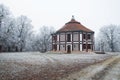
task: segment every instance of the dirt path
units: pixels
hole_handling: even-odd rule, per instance
[[[120,56],[115,56],[105,61],[104,62],[89,66],[90,67],[85,68],[79,72],[72,74],[70,74],[67,78],[61,79],[64,80],[120,80]]]
[[[117,64],[113,65],[115,66],[111,68],[112,69],[107,71],[108,75],[107,74],[104,78],[104,80],[114,80],[112,79],[116,80],[120,80],[120,57],[117,62],[116,60]]]

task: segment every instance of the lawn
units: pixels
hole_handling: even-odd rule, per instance
[[[111,55],[105,54],[90,54],[86,53],[82,54],[56,54],[48,53],[30,52],[24,52],[20,53],[1,53],[0,56],[0,80],[58,80],[64,77],[66,77],[70,74],[79,71],[89,65],[98,63],[99,62],[103,61],[111,57]]]

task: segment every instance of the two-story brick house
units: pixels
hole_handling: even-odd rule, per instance
[[[72,21],[70,21],[63,26],[62,28],[57,31],[55,32],[57,33],[52,34],[52,50],[55,51],[59,51],[67,53],[75,52],[79,52],[84,51],[86,52],[95,50],[94,49],[94,31],[91,30],[82,25],[82,24],[74,19],[74,17],[73,15],[71,20]]]

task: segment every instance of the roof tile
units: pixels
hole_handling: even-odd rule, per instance
[[[91,30],[84,26],[79,22],[77,21],[73,18],[72,17],[71,21],[70,21],[63,26],[62,28],[57,31],[58,32],[72,31],[80,31],[91,32],[95,32]]]

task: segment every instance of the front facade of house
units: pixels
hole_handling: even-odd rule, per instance
[[[67,53],[76,52],[82,52],[82,51],[86,52],[93,51],[94,49],[94,32],[91,30],[82,25],[82,24],[74,19],[74,17],[72,17],[71,21],[70,21],[64,25],[61,29],[59,29],[56,33],[52,34],[52,50],[55,51],[59,51]]]

